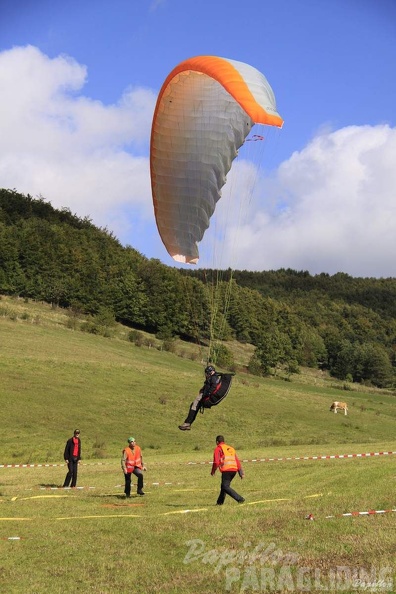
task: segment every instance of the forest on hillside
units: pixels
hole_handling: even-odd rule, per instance
[[[169,341],[176,336],[192,341],[206,341],[215,333],[220,340],[236,340],[255,345],[255,353],[248,367],[252,373],[269,374],[280,368],[296,373],[301,366],[325,369],[337,378],[382,387],[394,387],[396,383],[396,279],[354,278],[344,273],[311,275],[305,271],[284,270],[259,272],[239,271],[186,270],[167,266],[155,259],[148,259],[130,246],[123,247],[109,230],[96,228],[89,218],[80,219],[67,208],[56,210],[44,199],[23,195],[13,190],[0,189],[0,293],[44,301],[97,317],[112,318],[134,329],[143,329]]]

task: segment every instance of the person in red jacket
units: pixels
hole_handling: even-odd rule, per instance
[[[217,505],[223,505],[226,494],[227,494],[239,503],[243,503],[246,500],[234,490],[230,485],[237,472],[242,480],[244,476],[244,472],[235,450],[233,447],[224,443],[224,438],[221,434],[216,437],[216,447],[214,451],[211,474],[213,477],[218,467],[221,473],[221,489],[217,501]]]
[[[74,432],[73,437],[67,440],[64,452],[64,460],[68,466],[68,470],[63,486],[64,488],[71,486],[72,488],[76,487],[77,479],[78,465],[81,458],[81,449],[80,430],[75,428]]]
[[[146,494],[143,491],[143,471],[146,471],[146,467],[143,463],[141,448],[136,443],[134,437],[128,437],[128,446],[122,451],[121,465],[125,479],[125,488],[124,492],[127,498],[130,498],[131,486],[131,475],[134,474],[138,478],[137,487],[137,494],[142,496]]]

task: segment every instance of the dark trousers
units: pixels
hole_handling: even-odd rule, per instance
[[[221,488],[220,493],[217,500],[217,505],[222,505],[224,502],[226,494],[227,494],[237,501],[241,501],[244,499],[233,489],[232,489],[230,485],[236,474],[236,471],[227,471],[222,473]]]
[[[129,497],[131,492],[131,477],[133,473],[137,478],[138,479],[137,484],[137,493],[138,493],[143,490],[143,473],[141,469],[139,468],[134,468],[133,472],[124,474],[125,480],[125,487],[124,492],[127,497]]]
[[[188,414],[184,422],[187,423],[192,424],[195,420],[200,408],[202,400],[202,396],[200,393],[191,404],[189,410]]]
[[[78,459],[72,460],[74,459],[68,461],[68,471],[64,482],[63,487],[75,487],[77,482],[78,463]]]

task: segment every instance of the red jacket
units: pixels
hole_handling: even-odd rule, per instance
[[[210,474],[214,474],[217,468],[219,468],[221,472],[242,471],[242,467],[235,450],[233,447],[228,445],[221,441],[214,450],[212,470]]]

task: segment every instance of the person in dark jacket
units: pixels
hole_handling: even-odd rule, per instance
[[[205,380],[204,384],[195,400],[191,403],[188,414],[183,424],[179,425],[179,429],[184,431],[186,430],[190,430],[192,424],[195,420],[200,408],[206,404],[210,404],[210,399],[216,392],[220,386],[221,382],[221,374],[217,373],[213,366],[208,366],[205,370]]]
[[[73,437],[67,440],[64,452],[64,459],[68,467],[68,471],[64,482],[63,487],[76,487],[77,481],[78,464],[81,458],[81,449],[80,430],[75,428],[74,432]]]

